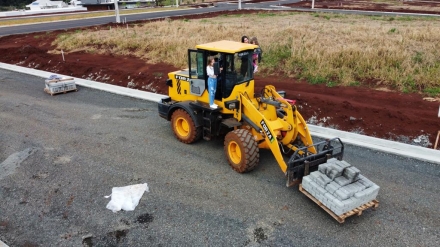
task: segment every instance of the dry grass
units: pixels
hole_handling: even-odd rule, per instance
[[[368,82],[375,82],[378,87],[388,87],[406,92],[423,91],[432,95],[440,95],[440,19],[416,18],[370,17],[364,16],[275,12],[234,16],[225,16],[207,19],[189,20],[167,20],[120,28],[97,31],[86,31],[62,35],[55,42],[59,49],[74,51],[82,50],[90,52],[126,55],[135,55],[151,63],[164,62],[183,68],[187,65],[187,48],[194,48],[196,44],[226,39],[239,41],[242,35],[257,36],[264,52],[261,67],[263,74],[272,74],[281,72],[288,76],[302,77],[313,83],[325,83],[329,86],[338,85],[357,85]]]

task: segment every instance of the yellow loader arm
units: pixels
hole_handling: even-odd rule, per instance
[[[305,172],[308,174],[311,164],[315,163],[318,165],[325,162],[330,157],[335,157],[333,147],[330,143],[319,143],[314,145],[309,130],[305,121],[294,104],[283,98],[280,94],[276,92],[275,87],[270,85],[265,87],[259,97],[251,98],[244,94],[240,93],[240,99],[242,107],[239,110],[241,114],[238,114],[239,118],[252,127],[251,131],[258,144],[258,148],[270,149],[283,173],[290,178],[288,181],[288,187],[298,182]],[[320,144],[323,150],[318,152]],[[342,160],[342,151],[339,156]]]

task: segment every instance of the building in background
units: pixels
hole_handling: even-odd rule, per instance
[[[38,0],[37,0],[26,6],[26,10],[14,11],[10,11],[0,12],[0,17],[24,16],[25,15],[47,14],[60,13],[68,12],[83,11],[81,12],[87,11],[87,8],[83,7],[81,1],[75,0],[71,0],[69,4],[62,1]]]
[[[29,15],[42,14],[49,14],[82,11],[80,12],[89,11],[98,11],[113,10],[115,9],[114,0],[71,0],[68,5],[62,1],[36,0],[27,6],[26,4],[26,10],[14,11],[10,11],[0,12],[0,17],[8,17]],[[153,0],[118,0],[118,5],[119,9],[130,9],[139,8],[154,7],[156,2]]]
[[[85,7],[89,10],[87,11],[109,10],[113,10],[115,9],[114,4],[114,0],[81,0],[82,3],[84,7]],[[121,9],[129,9],[138,8],[151,7],[155,6],[155,0],[118,0],[118,8]]]
[[[63,8],[68,7],[68,4],[62,1],[58,1],[42,0],[37,0],[28,5],[26,5],[26,9],[29,10],[33,11],[46,9],[50,9]]]

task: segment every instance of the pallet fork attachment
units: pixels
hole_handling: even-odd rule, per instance
[[[315,143],[313,145],[318,153],[311,153],[307,151],[311,146],[304,147],[297,149],[293,155],[292,155],[287,163],[288,168],[286,173],[287,179],[286,186],[289,187],[300,184],[303,176],[307,176],[312,172],[317,170],[319,165],[327,162],[328,159],[335,158],[342,161],[344,150],[344,145],[340,139],[341,138],[333,138],[321,142]]]

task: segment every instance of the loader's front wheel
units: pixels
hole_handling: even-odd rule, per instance
[[[177,109],[172,115],[171,119],[171,123],[174,134],[178,140],[184,143],[190,144],[200,139],[202,133],[200,128],[196,128],[195,124],[192,118],[191,117],[185,110],[181,109]]]
[[[250,132],[244,129],[238,129],[228,133],[225,138],[224,144],[224,148],[225,154],[231,167],[236,171],[240,173],[243,173],[251,171],[255,168],[259,161],[259,149],[257,143]]]

